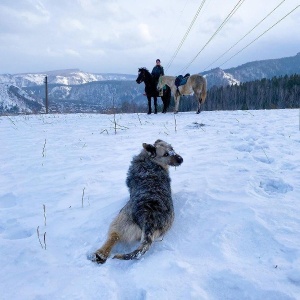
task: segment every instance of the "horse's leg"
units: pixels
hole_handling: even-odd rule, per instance
[[[170,105],[171,99],[171,92],[169,89],[166,102],[166,113]]]
[[[160,90],[162,90],[162,95],[160,95],[161,99],[163,103],[163,108],[162,113],[166,113],[167,109],[167,101],[166,103],[167,99],[167,91],[164,87]]]
[[[196,112],[198,115],[201,111],[201,106],[203,99],[202,101],[201,93],[198,97],[197,95],[196,97],[198,101],[198,108]]]
[[[167,97],[166,96],[162,96],[161,98],[163,103],[163,108],[162,113],[166,113],[167,111]]]
[[[178,113],[179,102],[180,100],[180,96],[177,92],[174,96],[175,103],[175,107],[174,112],[175,114]]]
[[[161,99],[163,103],[163,106],[162,113],[165,113],[165,97],[163,96],[161,96]]]
[[[163,113],[166,113],[169,107],[171,98],[171,92],[169,87],[166,87],[164,95],[162,98],[164,106]]]
[[[146,114],[151,114],[152,113],[151,104],[151,97],[147,95],[148,103],[148,113]]]
[[[197,98],[198,102],[198,108],[197,113],[198,115],[201,111],[201,103],[202,105],[205,101],[207,96],[206,83],[206,81],[204,80],[201,90],[201,92],[199,93]],[[195,93],[194,93],[195,95],[197,94]]]
[[[154,98],[154,110],[155,108],[154,113],[157,114],[157,97],[156,96],[152,97]]]
[[[199,114],[200,114],[201,110],[201,99],[198,104],[198,108],[196,113]]]
[[[199,97],[196,96],[196,97],[198,101],[198,108],[196,112],[198,115],[201,111],[201,103],[202,101],[201,96]]]

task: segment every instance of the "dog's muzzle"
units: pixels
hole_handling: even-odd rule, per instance
[[[182,164],[183,160],[183,159],[180,155],[176,154],[172,155],[171,167],[172,166],[178,166]]]

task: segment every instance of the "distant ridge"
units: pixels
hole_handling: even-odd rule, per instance
[[[7,74],[0,75],[0,83],[11,84],[21,88],[26,87],[30,87],[42,85],[44,84],[45,76],[48,76],[48,84],[78,85],[96,81],[117,80],[123,81],[130,80],[136,80],[136,75],[123,74],[105,73],[91,73],[82,71],[78,69],[65,69],[63,70],[56,70],[43,72],[33,73]]]
[[[280,76],[296,74],[300,74],[300,52],[294,56],[275,59],[270,59],[250,62],[246,63],[234,68],[225,69],[223,70],[219,68],[213,69],[209,71],[201,72],[207,79],[209,88],[213,86],[222,86],[234,84],[241,82],[245,82],[265,78],[271,78],[275,76]]]
[[[44,111],[44,101],[45,91],[44,82],[46,74],[48,78],[48,93],[52,111],[67,111],[71,112],[88,111],[106,112],[116,105],[119,108],[129,107],[134,111],[143,110],[143,105],[145,105],[144,84],[138,85],[135,81],[137,75],[108,73],[88,73],[75,68],[73,69],[55,70],[36,73],[10,74],[4,74],[0,75],[0,114],[9,113],[25,113],[40,112]],[[244,82],[288,75],[300,74],[300,52],[295,56],[276,59],[272,59],[249,62],[237,67],[226,69],[216,68],[202,73],[207,79],[209,89],[214,86],[238,85]]]

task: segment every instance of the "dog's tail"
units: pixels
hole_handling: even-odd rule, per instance
[[[116,254],[113,258],[113,259],[117,258],[115,259],[127,260],[138,259],[147,252],[152,244],[154,239],[153,234],[153,230],[149,230],[151,229],[148,226],[144,226],[144,228],[147,227],[144,231],[144,236],[141,243],[137,249],[127,254]]]
[[[115,259],[127,260],[138,259],[148,251],[152,243],[151,237],[150,239],[149,237],[142,241],[142,242],[138,248],[130,253],[126,254],[116,254],[113,258],[113,259],[117,258]]]

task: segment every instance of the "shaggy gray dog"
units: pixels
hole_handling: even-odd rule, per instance
[[[146,253],[155,239],[164,235],[172,225],[174,218],[174,213],[170,182],[171,182],[168,170],[169,166],[179,166],[183,161],[182,157],[175,153],[171,145],[161,140],[157,140],[153,145],[144,143],[142,152],[133,158],[131,165],[128,171],[126,183],[129,189],[130,195],[130,199],[122,209],[110,225],[107,239],[103,246],[95,252],[94,260],[98,263],[104,263],[107,259],[114,245],[119,242],[132,242],[140,240],[141,242],[137,249],[130,253],[126,254],[116,254],[113,258],[126,260],[135,259]]]

